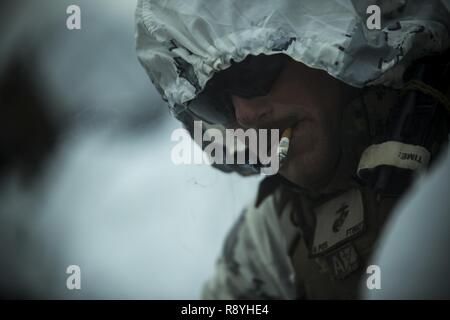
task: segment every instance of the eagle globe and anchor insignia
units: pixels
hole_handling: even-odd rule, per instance
[[[312,257],[319,257],[324,256],[334,274],[335,279],[342,279],[347,277],[359,268],[359,259],[355,248],[350,240],[363,232],[364,222],[364,210],[362,196],[360,190],[356,189],[352,189],[322,204],[315,209],[316,217],[317,218],[312,249]]]

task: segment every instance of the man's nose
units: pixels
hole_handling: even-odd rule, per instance
[[[248,99],[232,95],[231,99],[235,110],[235,114],[237,122],[242,126],[247,128],[251,127],[255,128],[259,125],[257,124],[262,122],[270,112],[270,108],[266,101],[264,101],[264,97],[259,97]]]

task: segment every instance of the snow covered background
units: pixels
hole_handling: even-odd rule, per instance
[[[10,54],[19,52],[27,60],[32,52],[33,70],[42,94],[48,101],[48,112],[66,128],[49,160],[33,182],[24,185],[18,172],[11,171],[0,179],[0,283],[4,297],[11,291],[39,298],[96,298],[181,299],[198,298],[203,282],[213,273],[213,267],[227,232],[245,204],[254,198],[259,177],[243,178],[233,174],[225,174],[205,165],[176,166],[170,162],[170,151],[174,144],[170,139],[171,132],[180,126],[170,115],[137,61],[134,49],[134,0],[58,1],[30,1],[5,21],[0,49],[1,61],[5,62]],[[69,4],[80,4],[82,12],[82,31],[69,31],[65,29],[66,9]],[[81,290],[66,290],[66,267],[73,264],[81,267]]]

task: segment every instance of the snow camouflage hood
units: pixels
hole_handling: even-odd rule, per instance
[[[172,113],[186,125],[193,121],[182,112],[189,107],[189,102],[197,98],[214,74],[226,69],[234,62],[240,62],[250,55],[270,55],[282,53],[311,67],[324,70],[332,76],[356,87],[363,87],[371,85],[382,85],[395,88],[401,88],[403,71],[416,59],[424,56],[442,53],[450,46],[450,0],[352,0],[276,0],[139,0],[136,12],[137,28],[136,46],[139,59],[163,99],[167,102]],[[370,15],[366,13],[367,6],[377,4],[381,10],[381,30],[371,30],[367,29],[366,20]],[[223,171],[237,171],[244,175],[256,173],[252,168],[212,164]]]
[[[450,0],[380,0],[376,1],[354,0],[325,0],[321,1],[303,0],[245,0],[139,0],[136,13],[137,25],[137,51],[139,59],[156,87],[174,112],[175,105],[183,105],[195,98],[214,74],[230,66],[230,60],[241,61],[248,55],[283,53],[311,67],[324,70],[334,77],[356,87],[379,84],[395,87],[401,86],[401,76],[405,68],[412,60],[426,55],[440,53],[449,46],[450,15]],[[367,7],[376,3],[381,9],[381,30],[370,30],[366,27]]]

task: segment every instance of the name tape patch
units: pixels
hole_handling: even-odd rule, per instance
[[[363,204],[361,192],[357,189],[353,189],[321,205],[315,209],[316,217],[316,224],[312,249],[312,254],[317,255],[328,251],[354,236],[362,232],[364,224],[364,219]]]

